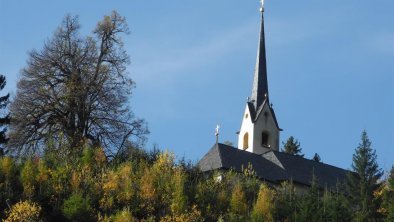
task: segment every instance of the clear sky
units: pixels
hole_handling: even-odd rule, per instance
[[[147,150],[155,143],[162,149],[169,149],[177,155],[195,161],[201,158],[215,142],[214,130],[217,124],[221,124],[220,141],[230,140],[237,145],[237,136],[246,102],[246,97],[250,96],[258,41],[260,17],[259,0],[200,0],[196,1],[174,0],[159,1],[121,0],[102,1],[92,0],[71,0],[65,1],[43,0],[0,0],[0,73],[7,76],[8,86],[2,93],[14,92],[20,69],[26,65],[27,52],[35,48],[40,49],[46,39],[50,38],[66,14],[79,15],[83,34],[90,34],[97,22],[114,9],[126,17],[132,34],[122,37],[132,62],[128,70],[137,84],[131,102],[135,114],[147,120],[151,133],[148,138]],[[359,142],[362,130],[366,129],[378,156],[378,160],[382,168],[389,169],[394,162],[394,0],[362,1],[351,0],[309,1],[305,0],[291,1],[280,1],[266,0],[265,25],[270,99],[273,103],[280,127],[284,129],[281,135],[282,142],[292,135],[299,140],[306,157],[311,158],[315,152],[320,155],[323,162],[345,168],[350,168],[353,153]]]

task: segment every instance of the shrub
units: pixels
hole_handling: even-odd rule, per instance
[[[63,215],[68,219],[72,221],[93,221],[93,214],[92,209],[89,202],[89,198],[84,198],[81,194],[77,193],[73,193],[68,199],[64,201],[62,208]]]
[[[2,221],[7,222],[34,222],[41,221],[40,219],[41,207],[37,204],[33,202],[29,201],[21,201],[12,206],[11,210],[7,213],[7,218]]]

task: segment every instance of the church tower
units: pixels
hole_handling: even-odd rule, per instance
[[[279,151],[279,139],[281,130],[279,127],[272,105],[269,100],[266,59],[264,25],[264,9],[262,3],[261,14],[261,27],[260,36],[253,82],[251,97],[248,99],[244,113],[238,139],[238,148],[244,150],[257,154],[261,154],[271,150]]]

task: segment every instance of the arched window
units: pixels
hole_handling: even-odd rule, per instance
[[[243,148],[245,151],[248,147],[249,138],[247,137],[249,137],[247,132],[246,134],[245,132],[243,139]]]
[[[264,132],[262,133],[261,142],[262,146],[269,147],[270,147],[269,142],[269,134],[268,132]]]

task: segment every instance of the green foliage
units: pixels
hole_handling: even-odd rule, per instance
[[[94,219],[92,216],[92,209],[90,205],[89,198],[85,197],[78,193],[73,193],[69,198],[65,200],[62,206],[62,211],[65,217],[70,220],[73,221],[94,221]]]
[[[339,193],[337,188],[337,190],[335,191],[330,191],[326,190],[322,199],[322,206],[320,210],[322,214],[322,221],[336,221],[340,222],[341,221],[345,222],[347,221],[351,221],[352,217],[350,210],[351,208],[348,204],[348,202],[343,194]]]
[[[300,146],[300,142],[297,140],[292,136],[290,136],[286,142],[287,143],[283,143],[283,147],[282,151],[286,153],[303,157],[305,155],[303,154],[302,153],[302,148]]]
[[[297,221],[321,221],[322,219],[321,209],[321,205],[322,205],[320,196],[321,196],[317,180],[315,176],[313,176],[312,185],[309,191],[301,198],[299,208],[299,212],[297,215]]]
[[[353,154],[353,158],[352,169],[354,173],[349,173],[347,180],[347,192],[349,193],[351,202],[355,207],[355,216],[358,221],[365,221],[371,218],[378,218],[377,210],[379,206],[374,197],[374,193],[378,190],[381,185],[380,180],[384,172],[378,167],[376,151],[371,148],[371,143],[365,130],[364,132],[363,130],[360,143]]]
[[[275,204],[276,208],[274,214],[274,220],[277,221],[295,221],[296,219],[298,204],[300,198],[296,193],[294,185],[291,180],[290,182],[283,182],[279,188],[277,190],[277,196],[275,200]]]
[[[295,185],[290,181],[283,183],[279,186],[266,184],[258,179],[252,165],[243,167],[242,172],[228,171],[218,171],[211,174],[204,174],[183,159],[176,163],[173,153],[159,151],[142,155],[133,155],[127,158],[108,160],[102,148],[84,143],[82,155],[77,158],[72,154],[68,156],[61,152],[49,151],[40,157],[15,160],[9,157],[0,157],[0,204],[1,208],[0,219],[6,219],[8,214],[2,213],[18,201],[33,201],[39,205],[39,220],[50,221],[113,221],[230,221],[348,221],[361,219],[352,196],[344,196],[340,184],[333,191],[317,186],[317,180],[313,179],[313,186],[309,189]],[[387,180],[372,193],[374,211],[377,219],[392,221],[394,213],[394,191],[393,186],[394,168]]]

